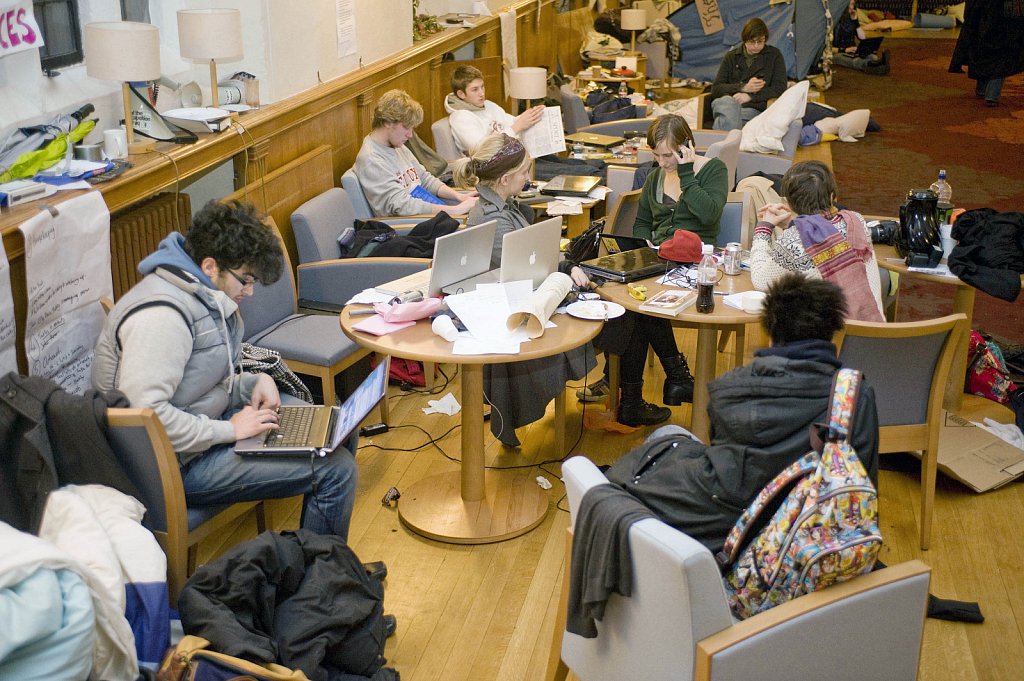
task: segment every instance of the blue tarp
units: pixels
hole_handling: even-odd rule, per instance
[[[798,80],[804,78],[812,66],[819,60],[825,39],[825,14],[821,0],[793,0],[792,4],[768,5],[768,0],[717,0],[725,28],[713,35],[705,35],[698,17],[695,4],[688,5],[671,15],[669,19],[681,32],[681,59],[674,65],[673,74],[677,77],[713,81],[725,52],[740,43],[742,27],[751,18],[758,17],[765,21],[769,31],[769,43],[781,51],[785,59],[789,76]],[[849,0],[827,0],[834,21],[846,8]]]

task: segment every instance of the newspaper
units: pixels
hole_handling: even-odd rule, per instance
[[[572,286],[572,279],[564,273],[556,272],[549,275],[531,295],[511,304],[511,312],[506,321],[506,327],[510,332],[524,325],[529,338],[534,339],[543,335],[545,327],[554,311],[565,298]]]
[[[537,158],[546,155],[564,152],[566,148],[563,125],[561,114],[561,108],[557,106],[546,106],[542,118],[537,123],[521,133],[519,137],[531,158]]]

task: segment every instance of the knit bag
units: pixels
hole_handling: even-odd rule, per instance
[[[874,567],[882,541],[877,520],[877,493],[850,442],[855,404],[861,376],[856,370],[842,369],[836,374],[828,424],[823,444],[817,426],[811,425],[811,442],[820,445],[787,468],[766,486],[737,522],[717,559],[724,570],[724,583],[731,610],[737,618],[744,619],[797,597],[868,572]],[[745,537],[772,500],[792,488],[770,521],[737,559]]]

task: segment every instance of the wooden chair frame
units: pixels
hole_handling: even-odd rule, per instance
[[[942,405],[951,365],[963,334],[967,333],[969,326],[966,315],[959,313],[940,318],[915,322],[895,323],[847,321],[845,330],[837,334],[836,343],[842,359],[842,346],[846,338],[852,336],[866,338],[888,339],[909,338],[944,333],[948,334],[940,351],[930,385],[926,413],[926,422],[918,424],[885,426],[879,427],[879,453],[918,451],[922,452],[920,545],[923,551],[929,548],[933,516],[938,454],[938,436],[941,426]],[[963,380],[954,376],[954,380]]]
[[[209,520],[190,531],[188,525],[188,513],[178,459],[163,426],[151,408],[109,408],[107,412],[108,439],[116,452],[125,445],[119,441],[118,431],[140,428],[145,431],[158,469],[163,492],[166,530],[152,530],[167,557],[167,578],[169,598],[172,607],[176,607],[177,598],[187,579],[197,568],[197,545],[207,537],[222,530],[250,512],[255,513],[257,532],[262,533],[268,526],[264,501],[239,502],[231,505]]]

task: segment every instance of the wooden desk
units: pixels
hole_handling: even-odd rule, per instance
[[[356,331],[352,327],[365,317],[351,318],[348,307],[340,313],[341,328],[348,337],[375,352],[422,361],[456,363],[460,365],[462,394],[461,470],[427,477],[404,489],[398,507],[401,522],[417,533],[435,540],[463,544],[498,542],[526,533],[542,522],[548,510],[548,495],[531,477],[500,470],[484,470],[483,368],[485,364],[521,361],[551,356],[582,345],[598,334],[603,323],[576,319],[564,314],[555,318],[556,328],[548,328],[542,337],[523,344],[520,355],[453,355],[452,344],[433,333],[427,319],[395,333],[379,337]],[[556,399],[556,440],[564,448],[565,436],[564,421],[565,399],[564,392]]]
[[[674,317],[651,315],[666,319],[675,326],[698,329],[696,356],[692,358],[691,369],[694,375],[694,392],[690,430],[705,442],[709,441],[710,423],[707,408],[709,400],[707,385],[717,374],[717,349],[719,332],[733,331],[736,335],[734,366],[741,364],[747,324],[759,322],[759,317],[728,306],[722,300],[722,296],[715,296],[715,310],[709,314],[698,313],[693,305]],[[610,282],[597,289],[604,299],[621,304],[628,310],[642,314],[649,314],[638,309],[641,302],[629,295],[626,285]],[[749,272],[744,269],[739,275],[722,277],[714,290],[728,294],[753,290]],[[656,276],[642,282],[647,288],[647,298],[652,297],[667,287],[655,283]],[[610,376],[617,383],[617,372],[613,366]]]

